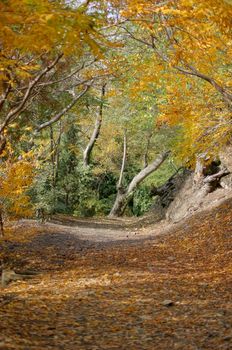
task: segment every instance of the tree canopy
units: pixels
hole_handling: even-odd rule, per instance
[[[0,2],[0,152],[3,165],[9,161],[9,146],[11,150],[10,163],[22,161],[30,154],[35,164],[35,180],[31,190],[31,201],[36,208],[42,205],[50,210],[83,214],[106,214],[110,212],[117,192],[125,193],[138,174],[155,162],[163,154],[168,154],[168,158],[158,170],[132,191],[130,199],[143,188],[144,208],[150,203],[149,186],[162,183],[180,166],[193,168],[199,158],[207,162],[216,159],[223,148],[231,142],[231,116],[232,92],[231,88],[232,8],[230,1],[208,0],[201,2],[193,0],[169,1],[132,0],[90,1],[9,0]]]

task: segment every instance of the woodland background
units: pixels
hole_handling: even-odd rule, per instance
[[[72,350],[125,349],[230,350],[232,339],[231,285],[232,163],[232,87],[231,83],[232,25],[232,1],[225,0],[0,0],[0,252],[1,272],[0,303],[0,350],[53,349]]]
[[[154,201],[151,190],[160,186],[180,168],[194,169],[198,163],[202,168],[214,161],[219,161],[219,153],[231,141],[231,20],[232,8],[229,1],[209,0],[200,3],[192,0],[170,1],[58,1],[8,0],[0,3],[1,17],[0,87],[1,145],[1,211],[2,221],[6,217],[41,215],[57,213],[66,213],[78,216],[111,215],[121,215],[126,211],[127,215],[143,215]]]

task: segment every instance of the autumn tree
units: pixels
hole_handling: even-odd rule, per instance
[[[32,162],[26,159],[16,160],[12,159],[8,159],[8,161],[4,162],[4,166],[0,168],[1,185],[0,188],[0,235],[4,237],[4,219],[8,217],[15,218],[25,217],[29,217],[33,214],[32,207],[30,202],[30,198],[27,192],[32,183],[34,177],[33,170],[33,166]]]
[[[108,75],[107,69],[102,63],[103,53],[109,42],[98,30],[107,23],[108,19],[104,15],[102,4],[87,1],[81,5],[77,3],[69,4],[65,1],[52,2],[47,0],[33,1],[12,1],[0,3],[1,48],[0,53],[0,153],[3,153],[9,142],[18,157],[22,151],[29,152],[31,148],[38,149],[35,153],[37,158],[40,159],[40,148],[38,144],[43,145],[46,136],[41,136],[43,130],[48,129],[52,170],[53,189],[56,183],[59,159],[59,148],[62,131],[62,127],[59,123],[58,134],[54,125],[75,106],[98,80]],[[89,158],[90,151],[86,157]]]
[[[156,103],[156,99],[159,94],[159,89],[150,82],[149,89],[145,82],[143,85],[143,90],[138,88],[140,84],[140,73],[143,67],[140,60],[145,51],[130,55],[127,53],[122,61],[123,67],[126,59],[128,72],[124,71],[121,77],[112,84],[111,89],[108,93],[108,107],[105,113],[105,122],[102,129],[102,134],[97,146],[102,150],[98,154],[96,149],[95,158],[100,160],[102,167],[107,167],[115,172],[118,176],[116,197],[111,209],[110,216],[121,216],[125,211],[128,204],[132,199],[139,186],[148,176],[152,174],[163,164],[169,153],[169,144],[173,136],[168,127],[163,133],[165,128],[158,128],[155,121],[158,115]]]
[[[162,117],[165,122],[169,121],[182,127],[186,144],[193,145],[192,149],[182,144],[183,160],[194,163],[195,158],[204,153],[216,156],[220,147],[227,143],[231,136],[231,109],[232,95],[230,83],[231,66],[230,62],[231,50],[231,19],[232,8],[231,3],[227,1],[209,0],[202,2],[192,0],[172,1],[144,1],[123,1],[124,7],[120,14],[117,26],[128,36],[135,40],[138,44],[148,48],[154,55],[148,64],[152,70],[158,72],[158,80],[166,84],[167,94],[166,107],[162,106]],[[121,8],[122,2],[113,1],[114,5]]]
[[[109,203],[117,195],[112,215],[122,213],[142,181],[162,164],[171,150],[178,162],[193,167],[200,162],[209,162],[216,157],[220,149],[231,140],[231,107],[232,95],[230,83],[231,23],[232,6],[229,1],[209,0],[200,3],[194,0],[168,1],[119,0],[74,2],[41,0],[37,1],[9,1],[0,3],[1,48],[0,55],[0,122],[1,153],[8,142],[12,144],[19,156],[21,151],[29,152],[31,148],[37,149],[38,172],[44,180],[45,188],[49,183],[54,209],[60,203],[72,212],[78,212],[84,201],[93,207],[99,205],[102,179],[109,175],[110,180]],[[111,179],[118,183],[113,192]],[[91,196],[86,195],[87,187]]]
[[[33,1],[18,1],[14,0],[0,3],[1,43],[0,62],[1,66],[0,81],[1,96],[0,105],[0,111],[1,125],[0,129],[1,139],[1,150],[5,147],[7,137],[6,133],[12,123],[19,123],[21,129],[32,125],[34,131],[40,131],[58,121],[89,89],[94,79],[94,75],[86,68],[101,57],[100,41],[103,46],[105,39],[97,33],[97,29],[99,25],[98,18],[95,11],[88,12],[88,2],[84,5],[68,6],[65,1],[51,2],[47,0]],[[48,89],[59,90],[62,82],[62,90],[70,92],[70,97],[64,105],[50,115],[37,119],[37,123],[31,123],[31,117],[30,108]],[[85,74],[81,74],[85,68]]]
[[[84,167],[85,167],[89,166],[90,162],[91,153],[92,153],[95,143],[96,143],[100,133],[103,119],[104,99],[106,91],[106,83],[102,83],[102,85],[100,89],[100,96],[98,106],[93,129],[88,142],[83,152],[83,163]]]

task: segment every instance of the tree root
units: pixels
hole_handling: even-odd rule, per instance
[[[13,270],[9,269],[4,269],[2,270],[2,274],[1,283],[2,287],[6,287],[9,283],[13,281],[30,279],[39,273],[32,271],[26,271],[23,273],[17,273]]]

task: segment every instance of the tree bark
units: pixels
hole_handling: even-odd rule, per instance
[[[1,208],[0,210],[0,237],[2,237],[3,239],[4,235],[4,227],[3,212]]]
[[[147,137],[147,142],[144,155],[144,167],[145,169],[148,165],[148,155],[151,141],[152,135],[152,133],[150,132]]]
[[[55,147],[54,134],[52,124],[50,127],[50,151],[52,168],[52,186],[54,189],[55,185]]]
[[[122,188],[119,188],[117,192],[117,195],[113,206],[110,212],[109,217],[119,217],[123,215],[130,198],[126,191],[125,193]]]
[[[56,186],[57,179],[58,175],[59,159],[59,155],[60,149],[59,151],[60,146],[62,131],[62,126],[61,121],[59,127],[59,132],[57,140],[55,140],[53,127],[54,126],[50,125],[50,149],[51,159],[50,157],[52,168],[52,185],[54,189]]]
[[[123,155],[122,164],[120,172],[119,180],[117,186],[117,190],[118,190],[123,188],[122,184],[123,180],[123,176],[125,168],[126,163],[127,149],[127,132],[125,129],[124,134],[124,138]]]
[[[195,189],[199,189],[202,186],[204,177],[204,165],[203,158],[198,157],[196,161],[195,169],[194,174],[193,181],[193,185]]]
[[[103,114],[103,110],[105,91],[106,84],[105,83],[102,87],[101,96],[101,100],[99,109],[99,113],[96,119],[94,129],[90,138],[89,142],[86,147],[83,153],[83,164],[85,168],[89,166],[90,162],[90,159],[93,148],[99,136],[102,123]]]
[[[116,214],[119,213],[120,213],[125,210],[123,207],[124,206],[126,197],[125,196],[125,191],[123,187],[123,176],[125,168],[126,163],[127,149],[127,133],[125,129],[124,133],[124,137],[123,156],[122,162],[119,179],[117,185],[117,194],[115,202],[113,207],[112,208],[109,216],[121,216]]]
[[[163,153],[156,158],[154,162],[150,164],[145,168],[140,171],[132,180],[129,184],[126,190],[122,189],[122,187],[118,188],[116,199],[109,215],[109,217],[117,217],[122,216],[126,208],[129,201],[133,196],[134,192],[140,183],[151,174],[159,168],[166,159],[170,153],[169,151],[164,153]]]
[[[62,123],[63,122],[59,121],[59,133],[56,144],[55,159],[55,185],[56,183],[59,175],[58,171],[59,173],[59,167],[60,153],[60,149],[62,133],[63,133]]]

